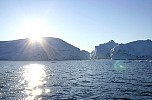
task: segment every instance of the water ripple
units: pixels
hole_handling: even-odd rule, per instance
[[[13,100],[22,99],[26,100],[30,99],[33,100],[37,99],[42,100],[50,100],[48,99],[55,100],[105,100],[103,99],[112,100],[148,100],[152,100],[152,66],[151,62],[126,61],[104,60],[96,60],[92,61],[61,61],[51,62],[47,61],[33,62],[26,62],[22,61],[14,62],[16,61],[8,62],[0,62],[0,99],[5,100]]]

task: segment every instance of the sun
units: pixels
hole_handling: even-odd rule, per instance
[[[30,37],[29,39],[31,43],[41,43],[42,41],[42,37],[38,37],[36,36],[34,37]]]
[[[50,36],[51,32],[48,24],[45,22],[48,22],[41,19],[31,18],[32,19],[27,19],[22,22],[22,25],[20,31],[21,34],[19,34],[23,36],[21,37],[29,38],[32,43],[37,42],[41,42],[42,41],[42,37],[46,37]]]

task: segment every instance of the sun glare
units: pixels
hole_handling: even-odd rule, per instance
[[[31,37],[29,38],[31,43],[36,43],[37,42],[41,43],[42,41],[42,37]]]
[[[22,22],[22,25],[20,31],[21,34],[19,34],[23,36],[21,37],[24,37],[29,38],[31,42],[41,42],[42,38],[40,37],[45,37],[50,36],[50,32],[51,33],[49,25],[44,20],[40,19],[32,18],[34,19],[27,19]]]

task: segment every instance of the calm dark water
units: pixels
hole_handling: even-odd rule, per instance
[[[107,60],[96,60],[92,61],[59,61],[55,62],[47,61],[39,61],[35,62],[29,61],[0,61],[0,99],[3,100],[61,100],[117,100],[152,100],[152,61],[139,61]]]

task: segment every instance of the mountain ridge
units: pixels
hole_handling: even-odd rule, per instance
[[[69,43],[59,38],[51,37],[42,37],[42,41],[31,43],[29,38],[15,40],[5,41],[0,41],[0,60],[80,60],[99,59],[152,59],[152,40],[149,39],[145,40],[138,40],[123,44],[122,43],[120,44],[117,43],[112,40],[106,43],[100,44],[97,46],[95,46],[95,48],[91,53],[87,52],[89,51],[81,50],[77,47],[76,47]]]
[[[83,53],[80,49],[66,42],[61,39],[52,37],[44,37],[43,36],[42,41],[38,42],[30,43],[30,39],[29,38],[16,40],[8,41],[0,41],[0,59],[3,60],[3,59],[6,60],[84,60],[89,59],[87,55],[85,53],[83,56],[85,56],[86,57],[82,57],[82,55]]]
[[[100,46],[95,46],[95,51],[94,49],[91,53],[91,57],[89,58],[94,59],[121,59],[119,60],[124,59],[152,59],[152,41],[149,39],[145,40],[138,40],[123,44],[120,44],[116,43],[112,40],[106,43],[102,44],[98,45]],[[110,44],[112,43],[113,45]]]

